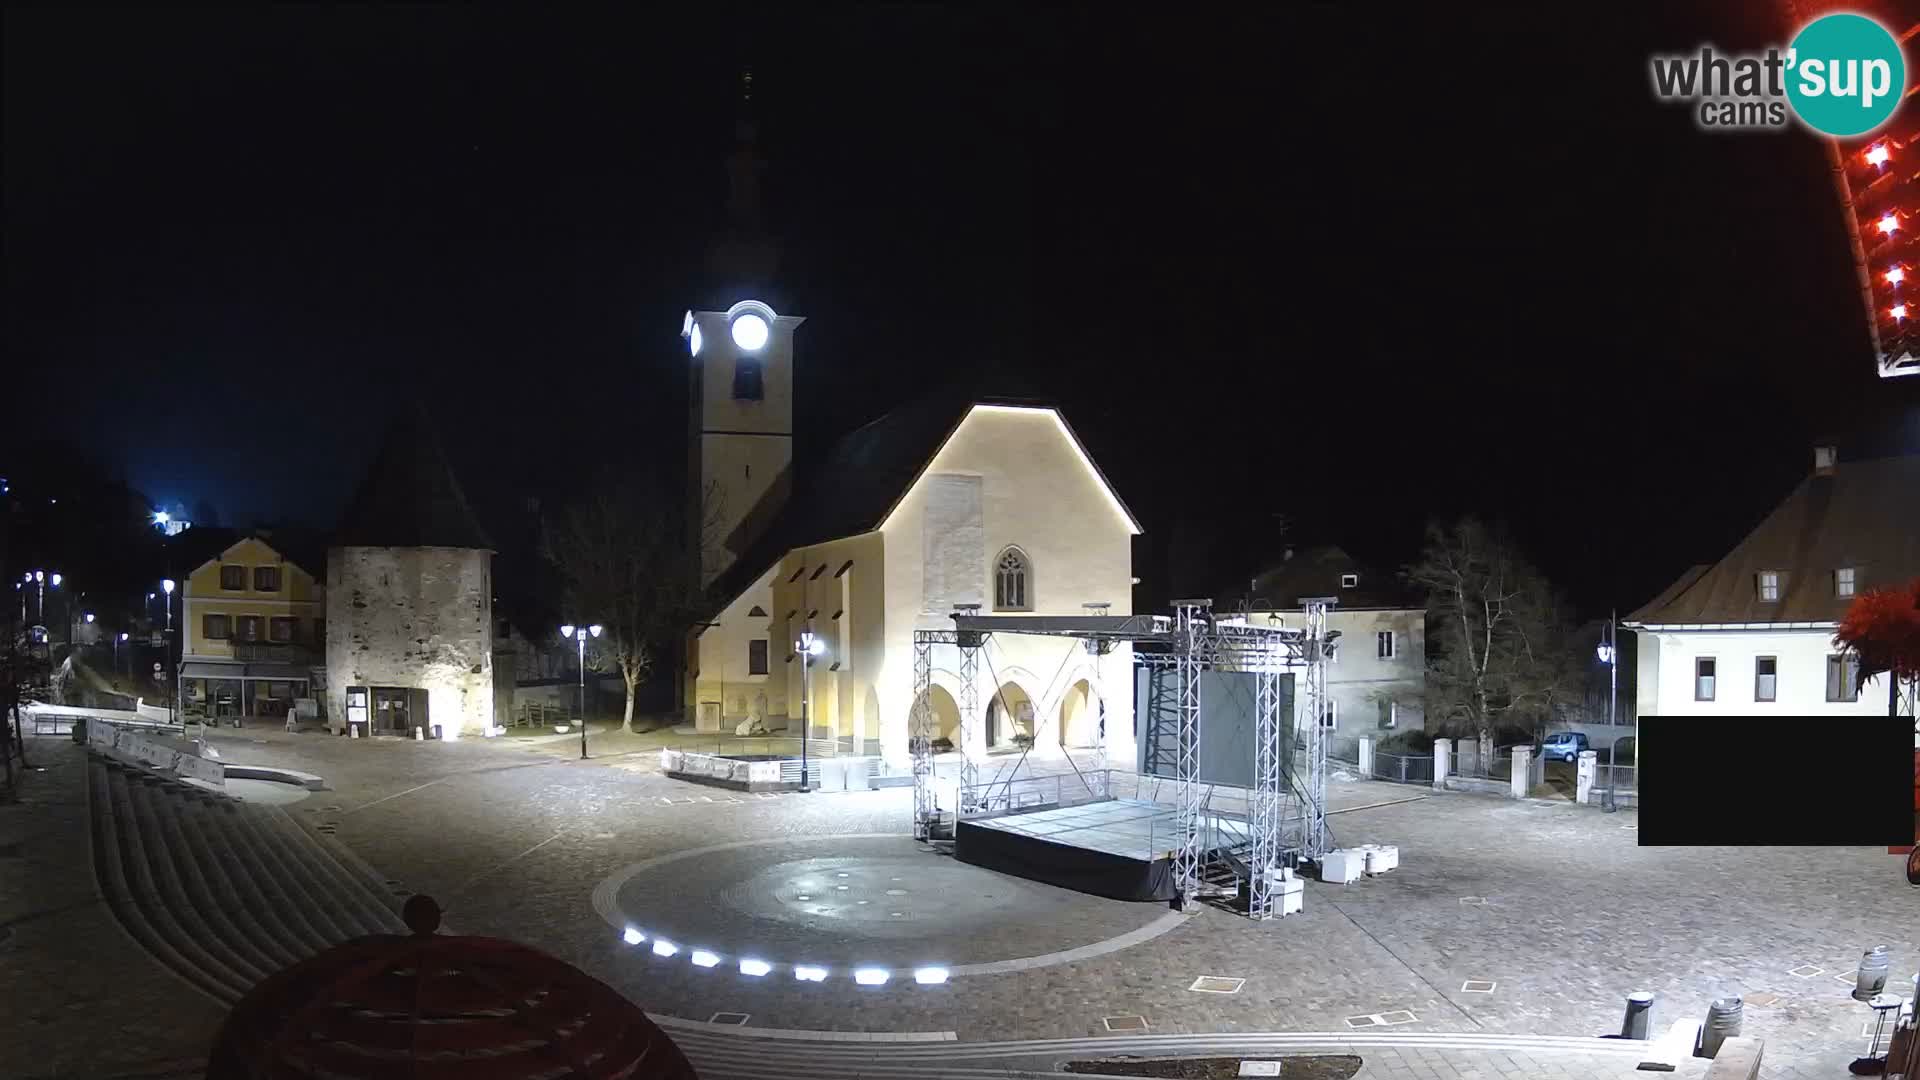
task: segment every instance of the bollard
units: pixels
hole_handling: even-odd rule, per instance
[[[1651,1010],[1655,997],[1654,993],[1642,991],[1627,995],[1625,1013],[1620,1037],[1629,1039],[1648,1040],[1651,1026]]]
[[[1855,988],[1851,995],[1858,1001],[1867,1001],[1883,991],[1887,982],[1889,963],[1888,948],[1884,945],[1876,945],[1864,953],[1858,968]]]
[[[1740,1036],[1743,1016],[1743,1003],[1739,996],[1715,999],[1710,1005],[1706,1020],[1702,1028],[1700,1049],[1697,1056],[1715,1059],[1726,1039]]]

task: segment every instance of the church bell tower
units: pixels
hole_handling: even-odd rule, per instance
[[[700,584],[704,588],[756,540],[785,502],[793,453],[793,337],[803,318],[777,313],[773,307],[778,250],[764,225],[760,179],[765,163],[759,151],[751,72],[741,77],[732,153],[728,160],[727,225],[708,252],[707,265],[716,309],[688,311],[682,328],[691,366],[689,473],[689,523],[702,554]]]

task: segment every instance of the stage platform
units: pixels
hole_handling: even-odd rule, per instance
[[[1175,898],[1170,858],[1179,838],[1175,808],[1143,800],[1119,799],[962,820],[956,827],[955,856],[965,862],[1075,890],[1120,900],[1165,901]],[[1207,814],[1202,826],[1203,836],[1214,835],[1219,816]],[[1237,829],[1244,832],[1245,823],[1235,823]]]

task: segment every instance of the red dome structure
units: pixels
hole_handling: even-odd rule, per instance
[[[611,988],[554,957],[515,943],[493,938],[435,935],[441,913],[430,897],[414,896],[403,911],[413,935],[375,935],[354,939],[278,972],[254,988],[231,1010],[208,1061],[207,1080],[278,1080],[282,1078],[357,1080],[560,1080],[697,1080],[695,1072],[672,1040],[637,1007]]]

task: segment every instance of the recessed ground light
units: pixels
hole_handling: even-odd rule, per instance
[[[915,969],[914,976],[916,983],[923,985],[935,985],[947,982],[950,974],[949,970],[943,967],[932,966]]]
[[[623,933],[623,939],[626,944],[631,945],[638,945],[645,941],[645,935],[637,929],[632,927],[627,927]]]
[[[693,964],[698,967],[709,968],[716,966],[720,959],[718,955],[710,951],[704,950],[695,950],[690,957]]]
[[[741,974],[753,977],[759,977],[767,975],[771,970],[771,965],[767,961],[756,959],[742,959],[739,963],[739,970]]]
[[[795,965],[794,974],[797,981],[805,981],[822,982],[827,978],[828,969],[824,967],[803,965]]]
[[[656,956],[669,957],[675,955],[678,951],[678,947],[670,941],[663,939],[656,939],[652,946],[652,951]]]
[[[860,985],[871,986],[883,985],[888,981],[889,973],[886,969],[872,968],[860,968],[853,973],[856,983]]]
[[[811,894],[799,894],[795,898],[800,901],[808,901],[812,899]]]

